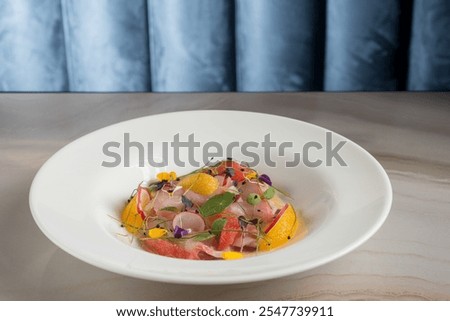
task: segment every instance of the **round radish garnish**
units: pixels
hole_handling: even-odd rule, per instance
[[[205,228],[205,223],[203,219],[199,214],[188,212],[181,212],[174,217],[173,222],[173,229],[177,226],[186,230],[190,230],[192,232],[200,232],[204,230]]]

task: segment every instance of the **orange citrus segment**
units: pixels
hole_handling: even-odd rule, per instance
[[[136,194],[127,205],[122,212],[121,216],[121,220],[124,226],[128,232],[136,235],[143,226],[143,220],[141,216],[138,211],[137,200],[138,196]]]
[[[179,185],[183,187],[183,189],[192,191],[195,193],[202,195],[210,195],[214,193],[217,189],[219,184],[216,178],[208,174],[204,173],[198,173],[192,174],[187,176],[180,181]]]
[[[286,243],[295,236],[296,233],[299,226],[300,220],[291,204],[288,204],[286,208],[279,213],[279,217],[275,218],[276,221],[274,225],[270,227],[265,236],[259,241],[258,245],[258,249],[262,251],[268,251],[280,247]]]

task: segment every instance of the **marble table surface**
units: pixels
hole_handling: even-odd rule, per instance
[[[244,94],[236,93],[162,94],[43,94],[0,94],[0,300],[11,300],[354,300],[450,300],[450,93],[278,93]],[[344,135],[369,151],[385,168],[393,185],[394,197],[392,210],[384,225],[371,239],[354,251],[335,261],[309,271],[274,280],[243,284],[212,286],[179,285],[139,280],[99,269],[70,256],[47,239],[36,225],[29,210],[28,197],[31,181],[41,165],[55,152],[69,142],[89,132],[117,122],[141,116],[173,111],[197,109],[225,109],[257,111],[287,116],[319,125]]]

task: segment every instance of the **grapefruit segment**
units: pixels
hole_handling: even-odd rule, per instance
[[[240,182],[245,180],[244,169],[241,165],[236,162],[229,160],[227,160],[217,167],[217,171],[219,175],[226,173],[228,167],[229,168],[233,169],[233,174],[231,177],[232,180]]]
[[[220,252],[232,245],[240,233],[240,225],[237,217],[231,217],[229,218],[228,218],[224,226],[220,235],[219,242],[217,248]]]

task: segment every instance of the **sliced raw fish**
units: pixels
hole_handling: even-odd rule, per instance
[[[194,251],[189,251],[181,245],[162,239],[147,239],[142,241],[142,247],[147,251],[152,253],[174,258],[191,259],[199,259],[197,253]]]
[[[260,195],[268,188],[264,186],[265,185],[259,183],[256,181],[246,181],[241,184],[238,186],[240,191],[242,191],[241,196],[245,201],[249,195],[249,194],[254,193]]]
[[[220,190],[219,193],[215,192],[215,194],[219,194],[223,192],[227,189],[233,185],[233,181],[231,178],[221,175],[215,176],[219,183],[219,187],[218,190]]]
[[[175,207],[179,210],[182,210],[184,205],[183,204],[181,198],[182,193],[183,195],[183,191],[182,189],[178,189],[171,194],[165,190],[161,190],[157,192],[153,202],[151,202],[155,210],[157,211],[163,208],[168,207]]]
[[[242,201],[235,203],[237,204],[244,210],[246,219],[250,219],[258,218],[260,219],[264,222],[270,222],[274,217],[274,213],[272,209],[267,200],[261,200],[261,202],[256,205],[252,205],[246,202],[247,201]]]
[[[211,196],[201,195],[194,192],[190,190],[189,190],[184,193],[184,196],[196,205],[199,206],[203,205]]]
[[[178,244],[179,243],[173,243],[167,240],[161,239],[146,239],[141,242],[143,249],[149,252],[156,254],[174,258],[191,259],[196,260],[205,259],[222,258],[222,252],[214,250],[213,248],[207,245],[200,242],[196,242],[191,240],[187,240],[186,242]]]
[[[226,212],[232,214],[237,217],[242,216],[246,217],[247,215],[245,208],[240,204],[243,202],[237,202],[233,203],[226,208]]]
[[[236,247],[242,248],[243,247],[251,247],[256,248],[257,241],[256,240],[257,233],[257,229],[255,225],[248,224],[240,235],[237,237],[232,245]]]

